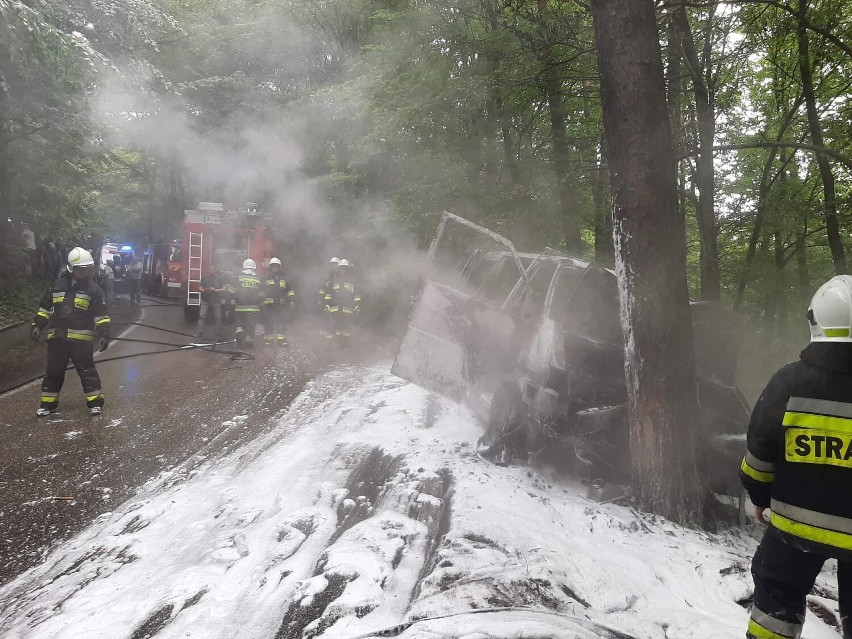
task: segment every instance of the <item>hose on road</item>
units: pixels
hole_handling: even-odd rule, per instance
[[[253,361],[256,357],[248,352],[237,350],[222,350],[216,347],[228,344],[235,344],[235,340],[218,341],[209,343],[199,343],[195,342],[184,344],[154,340],[149,340],[115,337],[110,341],[147,344],[168,347],[155,350],[103,358],[98,360],[98,364],[131,358],[190,350],[202,350],[228,356],[230,361]],[[194,335],[139,322],[122,322],[115,325],[135,325],[195,339]],[[45,377],[45,373],[31,377],[0,392],[0,396],[4,395]],[[69,365],[65,371],[73,370],[75,366]]]

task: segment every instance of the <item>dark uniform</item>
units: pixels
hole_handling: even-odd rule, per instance
[[[776,373],[765,388],[754,409],[748,431],[748,451],[741,465],[741,480],[756,507],[771,507],[771,525],[765,533],[751,566],[755,587],[754,602],[747,636],[757,639],[786,639],[799,637],[805,616],[806,599],[826,559],[837,558],[839,599],[844,638],[852,638],[852,621],[848,617],[852,609],[852,440],[852,343],[814,342],[802,351],[800,361],[787,365]]]
[[[281,273],[277,274],[270,274],[266,280],[264,288],[265,296],[263,304],[264,334],[264,340],[268,343],[275,341],[279,345],[286,345],[287,341],[284,331],[284,320],[286,309],[293,306],[295,298],[295,291],[289,287],[286,280]]]
[[[93,360],[93,342],[95,338],[109,339],[110,320],[107,314],[107,307],[103,291],[91,279],[85,284],[80,283],[69,274],[59,278],[51,289],[45,293],[33,323],[40,330],[47,328],[47,369],[42,385],[41,408],[51,410],[58,409],[59,397],[69,360],[73,363],[80,378],[88,407],[102,407],[104,403],[100,379]]]
[[[240,273],[235,283],[229,284],[229,292],[235,297],[235,305],[234,309],[236,329],[235,334],[238,345],[253,345],[257,317],[260,312],[260,304],[262,297],[261,281],[257,274],[244,272]]]
[[[325,309],[330,319],[328,330],[328,337],[338,338],[346,345],[351,334],[351,329],[355,316],[360,310],[361,297],[352,281],[346,272],[341,272],[331,286],[330,291],[326,291],[325,300]]]
[[[337,276],[336,272],[332,272],[322,286],[319,292],[319,304],[321,309],[325,309],[329,304],[333,290],[334,285],[337,280]],[[330,338],[334,338],[333,316],[326,311],[326,315],[325,320],[320,329],[320,333],[325,337]]]

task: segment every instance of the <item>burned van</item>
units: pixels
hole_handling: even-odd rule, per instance
[[[412,306],[409,326],[391,372],[429,390],[470,405],[484,424],[481,454],[495,461],[538,460],[568,469],[584,478],[626,482],[631,472],[626,386],[617,281],[614,271],[550,249],[540,254],[520,254],[505,237],[450,213],[444,214],[429,253],[428,268]],[[737,351],[735,336],[725,329],[724,311],[714,305],[692,303],[701,426],[707,443],[708,470],[715,491],[732,495],[739,492],[736,470],[744,450],[749,408],[735,382]]]

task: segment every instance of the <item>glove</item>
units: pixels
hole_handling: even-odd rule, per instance
[[[358,315],[361,311],[360,310],[360,306],[358,306],[356,305],[353,310],[354,314]]]
[[[110,343],[110,339],[106,337],[103,337],[98,340],[98,352],[102,352],[106,350],[108,347]]]
[[[330,305],[325,305],[324,310],[326,313],[330,313],[331,312],[331,308]]]
[[[290,310],[291,309],[295,308],[295,302],[291,300],[289,303]]]
[[[32,324],[30,331],[30,336],[33,341],[38,342],[41,340],[42,334],[42,329],[37,326],[38,325]]]

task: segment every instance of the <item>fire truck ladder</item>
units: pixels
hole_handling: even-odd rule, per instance
[[[190,232],[189,239],[188,274],[187,299],[187,306],[200,306],[201,294],[199,290],[196,290],[200,287],[203,259],[203,234]],[[192,290],[194,282],[197,286],[195,291]]]

